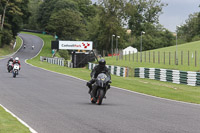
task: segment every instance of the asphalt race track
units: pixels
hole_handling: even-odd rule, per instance
[[[86,82],[81,80],[47,71],[39,68],[33,67],[25,63],[25,60],[34,56],[38,53],[42,46],[42,41],[39,37],[23,34],[19,34],[27,46],[26,49],[21,48],[13,57],[18,56],[22,63],[22,68],[16,78],[13,78],[11,73],[8,73],[6,67],[7,59],[0,60],[0,104],[1,104],[16,115],[39,133],[200,133],[200,105],[190,104],[161,99],[129,92],[111,87],[107,94],[107,99],[104,99],[103,104],[99,106],[90,103],[88,88],[85,86]],[[35,50],[31,49],[32,44],[35,44]]]

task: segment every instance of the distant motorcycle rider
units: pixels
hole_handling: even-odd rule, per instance
[[[103,73],[104,73],[109,76],[110,76],[110,74],[109,70],[106,66],[106,61],[104,59],[100,59],[98,63],[100,63],[96,66],[95,66],[90,75],[91,76],[91,80],[86,83],[88,84],[86,84],[89,88],[89,92],[88,92],[89,94],[92,90],[92,85],[95,81],[96,77],[97,79],[98,74]]]
[[[13,67],[15,63],[16,64],[19,64],[19,71],[21,69],[21,65],[20,62],[19,57],[16,57],[14,61],[13,62]]]
[[[7,63],[7,67],[9,64],[9,62],[13,62],[14,61],[12,56],[11,58],[10,56],[10,58]]]

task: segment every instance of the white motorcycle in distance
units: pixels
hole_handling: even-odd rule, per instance
[[[15,79],[16,75],[18,75],[19,71],[19,64],[14,64],[13,69],[13,76]]]
[[[32,50],[34,50],[34,45],[32,45]]]

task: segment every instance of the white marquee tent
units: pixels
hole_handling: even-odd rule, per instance
[[[130,51],[130,54],[137,53],[139,51],[137,49],[130,46],[124,49],[123,50],[123,55],[125,55],[129,54]]]

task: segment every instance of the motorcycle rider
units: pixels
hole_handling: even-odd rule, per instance
[[[20,62],[19,57],[16,57],[13,63],[13,67],[15,63],[16,64],[19,64],[19,71],[21,69],[21,65]]]
[[[12,62],[13,65],[13,57],[10,57],[10,58],[7,63],[7,70],[9,66],[9,62]],[[12,65],[12,67],[13,67],[13,66]]]
[[[104,59],[100,59],[98,63],[100,63],[96,66],[95,66],[90,75],[91,76],[91,80],[86,83],[88,84],[86,84],[89,88],[88,94],[89,92],[89,95],[92,90],[92,85],[95,81],[96,77],[97,79],[98,74],[103,73],[105,73],[108,77],[109,75],[111,80],[110,72],[108,68],[106,66],[106,61]],[[108,90],[110,87],[109,85]]]
[[[11,58],[8,60],[7,67],[9,63],[9,62],[13,62],[13,60],[14,62],[13,57],[9,57]]]

